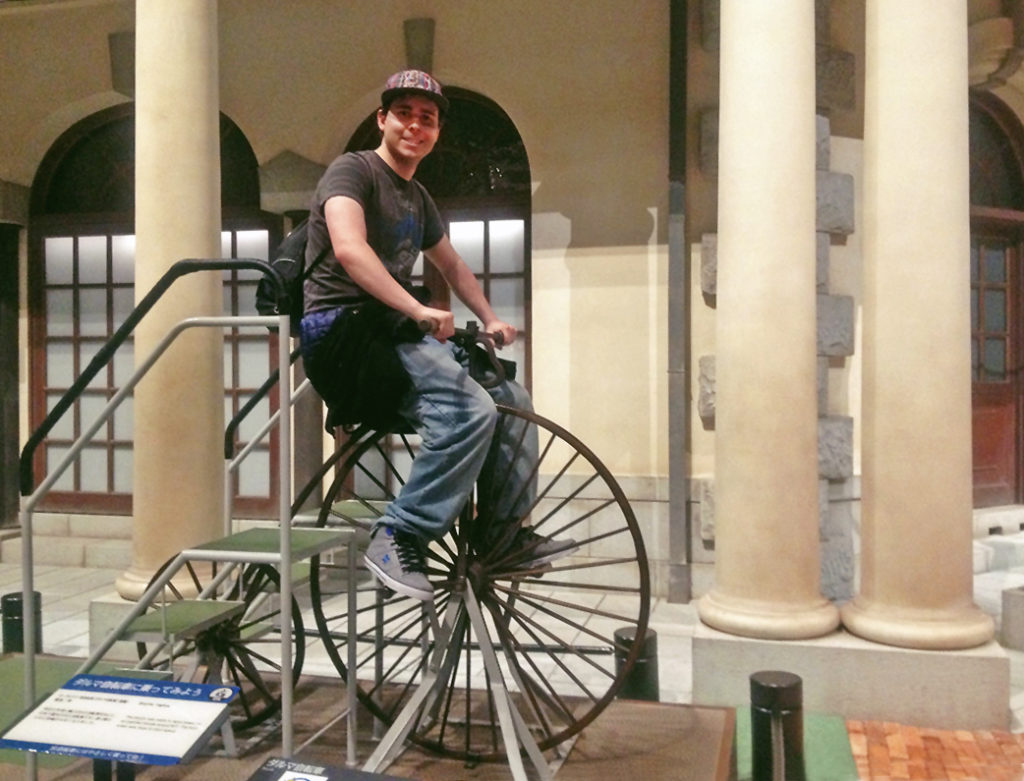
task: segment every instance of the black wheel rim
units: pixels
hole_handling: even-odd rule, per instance
[[[479,542],[480,531],[490,520],[486,494],[495,492],[500,476],[479,487],[471,503],[444,539],[430,546],[427,573],[436,588],[433,603],[439,618],[459,588],[472,588],[484,615],[489,640],[497,652],[507,688],[543,751],[579,734],[612,701],[628,675],[643,644],[649,615],[650,583],[646,554],[637,521],[617,481],[594,454],[565,429],[533,413],[499,406],[499,426],[535,427],[540,451],[533,468],[538,477],[537,500],[531,504],[527,519],[536,533],[546,538],[574,537],[581,548],[580,554],[532,568],[510,553],[511,544],[486,547]],[[433,644],[421,602],[383,593],[364,569],[350,576],[345,565],[312,560],[311,590],[313,614],[328,655],[343,679],[348,680],[346,634],[349,583],[354,582],[357,592],[357,675],[359,700],[377,719],[391,725],[423,676]],[[504,753],[490,681],[480,654],[480,640],[461,605],[448,651],[452,663],[436,706],[416,723],[410,740],[439,754],[475,761],[503,759]],[[319,514],[318,525],[368,527],[400,489],[417,447],[413,435],[362,431],[344,445],[336,475]]]

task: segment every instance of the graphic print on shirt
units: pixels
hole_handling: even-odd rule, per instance
[[[417,219],[411,203],[406,202],[406,216],[394,224],[394,243],[397,275],[399,279],[408,279],[421,249],[423,238],[424,228],[421,221]]]

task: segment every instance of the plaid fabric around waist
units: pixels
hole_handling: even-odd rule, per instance
[[[309,361],[314,347],[328,332],[333,324],[345,309],[344,306],[331,309],[321,310],[304,315],[300,323],[300,347],[304,361]]]

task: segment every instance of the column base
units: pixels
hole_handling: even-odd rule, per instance
[[[839,612],[835,606],[823,598],[817,601],[799,604],[749,600],[730,596],[717,590],[713,590],[700,599],[697,612],[703,622],[714,629],[731,634],[753,638],[777,640],[794,640],[820,637],[833,631],[839,626]]]
[[[841,629],[821,638],[787,642],[752,639],[728,635],[699,624],[694,628],[692,653],[693,673],[693,704],[745,708],[750,706],[749,675],[762,670],[789,671],[803,679],[804,711],[842,715],[846,719],[888,722],[947,730],[1010,730],[1010,658],[995,641],[967,651],[934,651],[900,648],[868,642]]]
[[[216,570],[213,562],[192,562],[189,570],[182,569],[172,579],[172,584],[181,598],[188,599],[197,596],[201,587],[213,577]],[[125,599],[137,602],[148,588],[152,580],[157,573],[157,569],[150,570],[134,565],[116,579],[115,588],[119,596]],[[179,598],[167,591],[167,598],[174,599]]]
[[[115,590],[120,597],[136,603],[145,591],[156,570],[144,571],[134,565],[115,579]]]
[[[860,596],[841,608],[842,623],[851,633],[868,640],[900,647],[927,650],[960,650],[981,646],[994,638],[995,626],[992,618],[973,605],[960,610],[929,610],[900,608],[889,606]]]

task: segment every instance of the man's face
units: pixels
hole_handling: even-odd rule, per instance
[[[378,112],[378,125],[384,136],[384,142],[395,157],[411,162],[418,163],[432,150],[437,141],[440,130],[440,119],[437,105],[428,98],[410,94],[400,96],[393,101],[386,112]]]

